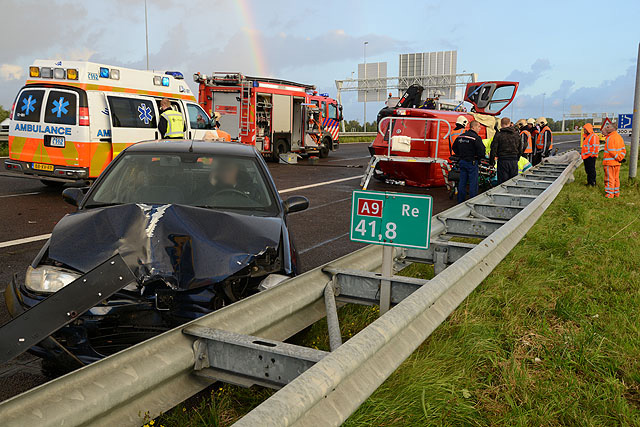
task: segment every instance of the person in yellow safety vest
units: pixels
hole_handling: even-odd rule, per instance
[[[172,109],[170,101],[168,98],[163,98],[160,104],[161,110],[160,119],[158,125],[158,129],[163,139],[179,139],[184,138],[186,128],[184,119],[181,113]]]
[[[603,127],[602,131],[606,138],[604,150],[603,164],[605,175],[604,187],[607,198],[620,197],[620,184],[619,175],[621,163],[625,162],[626,149],[623,138],[617,132],[613,124],[609,122]]]
[[[543,157],[548,157],[553,147],[553,136],[551,131],[547,123],[547,119],[543,117],[539,117],[536,122],[537,125],[540,129],[536,137],[536,142],[533,165],[537,165],[541,162]]]
[[[457,117],[456,122],[455,128],[451,132],[449,136],[449,143],[450,155],[453,155],[452,148],[452,144],[454,143],[458,136],[465,132],[468,121],[466,117],[461,115]]]
[[[529,160],[525,157],[521,156],[518,162],[518,173],[521,174],[532,167],[532,165]]]
[[[583,160],[585,171],[587,175],[587,185],[596,187],[596,161],[599,151],[599,136],[594,131],[591,123],[586,123],[583,127],[584,141],[581,150],[581,156]]]
[[[520,133],[521,142],[523,149],[524,157],[531,161],[532,158],[533,148],[532,136],[530,130],[531,127],[526,120],[522,119],[517,122],[518,129]]]

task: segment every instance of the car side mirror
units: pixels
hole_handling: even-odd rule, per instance
[[[306,210],[309,206],[309,201],[306,197],[300,196],[292,196],[283,202],[285,213],[292,213],[301,211]]]
[[[62,193],[62,197],[64,201],[74,206],[78,207],[85,195],[85,191],[83,189],[76,187],[65,188]]]

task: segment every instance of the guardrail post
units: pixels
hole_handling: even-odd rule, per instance
[[[380,315],[382,315],[390,309],[391,301],[391,283],[390,278],[393,274],[393,270],[394,246],[383,246],[382,265],[382,276],[383,278],[381,282],[380,293]]]
[[[326,310],[326,315],[328,327],[330,350],[333,351],[339,347],[342,343],[341,333],[340,329],[334,290],[334,278],[325,286],[324,295]]]

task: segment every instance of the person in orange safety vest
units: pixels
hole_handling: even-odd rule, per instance
[[[533,164],[536,165],[540,163],[543,157],[548,157],[553,147],[553,136],[551,131],[547,123],[547,118],[541,117],[537,119],[536,124],[539,128],[535,141],[535,151]]]
[[[585,171],[587,175],[587,185],[596,187],[596,166],[595,166],[599,151],[599,136],[594,132],[592,123],[586,123],[583,127],[584,138],[581,150],[581,156],[583,160]]]
[[[605,195],[608,198],[620,197],[620,184],[619,175],[621,163],[625,162],[626,148],[623,139],[617,132],[613,124],[609,122],[603,127],[602,131],[606,138],[604,150],[603,164],[605,176],[604,181]]]
[[[533,141],[531,133],[531,130],[534,126],[529,124],[523,118],[517,122],[518,129],[520,133],[521,142],[523,149],[523,157],[531,162],[532,158],[533,148]]]

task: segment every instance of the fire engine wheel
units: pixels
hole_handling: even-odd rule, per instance
[[[48,180],[42,179],[44,180],[40,180],[42,184],[43,184],[48,187],[53,188],[60,188],[65,185],[65,182]]]
[[[279,139],[276,143],[273,148],[272,157],[272,161],[277,162],[279,161],[279,158],[280,154],[284,154],[288,152],[288,145],[286,140],[284,139]]]
[[[322,146],[320,148],[319,153],[319,157],[322,158],[327,158],[329,155],[331,140],[328,138],[324,138],[322,142]]]

